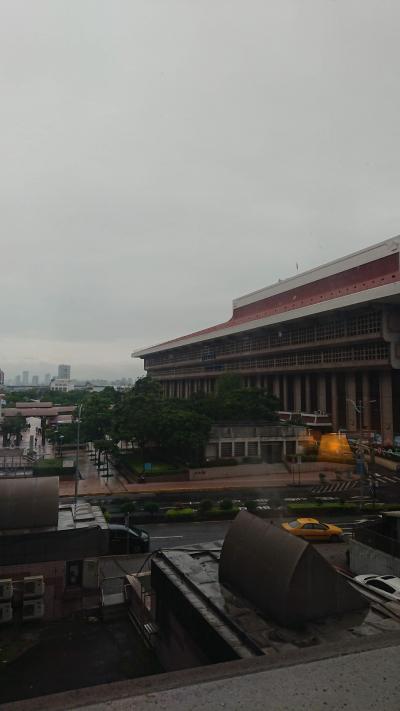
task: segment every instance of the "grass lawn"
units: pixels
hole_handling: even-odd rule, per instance
[[[145,463],[151,462],[152,466],[151,471],[147,473],[152,475],[174,473],[182,473],[183,468],[170,463],[159,461],[154,461],[150,459],[143,460],[141,456],[142,455],[130,453],[128,454],[124,454],[120,456],[121,461],[133,471],[139,474],[143,472]]]

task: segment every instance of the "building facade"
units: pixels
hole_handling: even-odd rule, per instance
[[[70,380],[69,378],[53,378],[50,382],[50,390],[55,391],[67,392],[71,391],[75,389],[75,382]]]
[[[194,392],[214,392],[218,377],[224,373],[238,373],[242,378],[245,386],[265,388],[279,398],[281,410],[329,413],[334,430],[341,428],[354,432],[361,430],[374,432],[386,443],[393,443],[394,436],[400,433],[399,399],[400,393],[400,267],[399,263],[400,237],[396,237],[234,300],[232,318],[227,322],[136,352],[131,356],[143,358],[146,371],[161,383],[166,397],[188,398]]]
[[[71,365],[61,364],[58,367],[58,379],[63,379],[68,380],[70,379],[71,371]]]
[[[0,385],[3,385],[4,383],[4,371],[0,369]]]

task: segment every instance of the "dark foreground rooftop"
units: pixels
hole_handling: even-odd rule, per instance
[[[400,622],[390,617],[384,617],[371,609],[363,609],[308,622],[295,628],[290,628],[263,614],[241,595],[220,583],[219,576],[219,563],[222,547],[221,541],[163,551],[155,557],[153,565],[160,569],[180,590],[191,603],[220,634],[229,642],[236,652],[238,657],[244,659],[264,654],[273,662],[277,662],[284,655],[308,648],[319,648],[321,654],[326,645],[340,643],[345,649],[356,641],[365,638],[380,637],[389,631],[400,633]]]
[[[331,645],[323,652],[315,648],[300,651],[274,664],[264,657],[221,664],[100,686],[4,705],[2,711],[64,711],[70,709],[87,709],[99,711],[130,711],[134,708],[143,711],[175,711],[180,708],[189,711],[215,711],[222,709],[233,711],[241,709],[284,711],[314,711],[343,709],[373,711],[378,708],[387,711],[397,711],[400,707],[400,684],[398,672],[398,661],[400,653],[400,634],[387,633],[386,637],[361,640],[345,648],[341,645]]]

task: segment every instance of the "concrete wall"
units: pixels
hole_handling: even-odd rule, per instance
[[[351,538],[349,542],[350,564],[350,568],[352,572],[359,575],[371,573],[379,575],[392,574],[400,577],[400,559],[392,556],[379,550],[373,548]]]
[[[236,466],[212,467],[204,469],[193,469],[189,471],[189,481],[222,479],[229,478],[261,477],[270,474],[277,473],[281,474],[286,472],[282,464],[271,464],[261,463],[259,464],[240,464]]]
[[[305,462],[300,464],[285,462],[287,468],[290,473],[299,473],[320,472],[339,472],[343,475],[347,472],[353,473],[353,468],[351,465],[343,463],[325,462]]]
[[[0,579],[12,578],[16,590],[18,591],[18,581],[22,582],[24,577],[35,576],[43,576],[45,585],[44,598],[44,620],[59,619],[69,615],[74,612],[85,608],[92,609],[100,605],[100,594],[98,589],[94,591],[84,590],[81,586],[66,587],[66,561],[54,561],[0,566]],[[21,603],[21,595],[16,592],[13,599],[14,613],[14,619],[18,622]]]

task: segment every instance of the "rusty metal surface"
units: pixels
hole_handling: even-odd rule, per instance
[[[284,625],[297,625],[313,619],[320,619],[330,615],[340,614],[365,607],[365,600],[340,577],[328,562],[312,545],[286,532],[278,525],[274,525],[243,510],[236,518],[227,533],[222,549],[219,572],[220,581],[241,594],[259,610]]]
[[[59,481],[58,477],[33,477],[31,478],[13,478],[0,480],[0,533],[9,530],[58,526]]]

